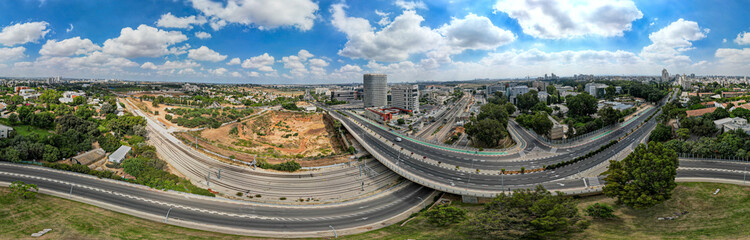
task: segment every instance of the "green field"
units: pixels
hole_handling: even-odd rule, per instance
[[[674,198],[653,208],[644,210],[632,210],[625,207],[616,207],[617,220],[589,220],[593,223],[585,232],[575,235],[573,239],[747,239],[750,234],[750,187],[709,183],[680,183],[675,190]],[[93,206],[45,195],[39,195],[35,200],[14,200],[0,197],[0,239],[30,238],[30,234],[46,228],[54,229],[44,237],[50,239],[251,239],[250,238],[188,229],[154,222],[106,210]],[[357,235],[342,237],[342,239],[467,239],[461,224],[440,228],[429,225],[424,217],[418,216],[402,227],[397,224],[381,229]],[[595,202],[604,202],[612,204],[615,200],[600,196],[581,198],[579,205],[581,209]],[[674,212],[690,212],[674,221],[657,221],[658,217],[672,216]],[[472,215],[483,208],[479,205],[458,204],[461,208],[467,208]],[[0,194],[4,195],[9,189],[0,187]],[[711,194],[718,188],[722,189],[718,195]]]

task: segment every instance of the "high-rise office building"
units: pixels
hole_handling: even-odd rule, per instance
[[[391,104],[393,107],[397,107],[403,109],[410,110],[415,113],[419,112],[419,92],[418,85],[399,85],[391,87],[391,97],[392,95]]]
[[[661,82],[665,82],[669,80],[670,78],[668,71],[665,69],[663,69],[662,72]]]
[[[383,107],[387,105],[387,74],[364,74],[363,79],[363,85],[364,91],[363,102],[365,108],[376,107]]]

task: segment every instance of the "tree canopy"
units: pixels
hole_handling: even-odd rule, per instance
[[[589,116],[597,112],[597,99],[587,93],[583,93],[575,96],[568,96],[566,100],[569,110],[568,114],[572,117]]]
[[[609,169],[604,173],[606,184],[603,190],[603,194],[617,199],[617,203],[622,204],[638,209],[647,208],[653,206],[671,198],[672,191],[676,186],[675,179],[678,162],[677,154],[673,150],[664,147],[663,143],[651,142],[647,145],[641,144],[629,155],[621,161],[610,161]]]
[[[488,239],[562,239],[569,238],[571,234],[583,231],[588,226],[588,222],[582,219],[577,208],[576,201],[560,192],[555,196],[541,186],[537,186],[534,190],[527,189],[514,191],[512,195],[499,195],[486,204],[484,210],[467,221],[466,228],[474,237]]]

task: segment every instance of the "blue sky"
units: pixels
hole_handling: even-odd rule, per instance
[[[362,73],[371,72],[387,73],[391,82],[436,80],[441,81],[481,78],[502,78],[533,77],[551,73],[563,76],[576,74],[619,75],[659,75],[663,67],[671,72],[704,75],[750,75],[750,34],[744,35],[750,28],[750,4],[746,1],[640,1],[618,0],[580,1],[543,0],[449,0],[427,1],[385,0],[355,1],[261,0],[87,1],[64,0],[0,1],[0,75],[34,77],[57,76],[84,78],[109,78],[162,81],[192,81],[226,83],[335,83],[360,82]]]

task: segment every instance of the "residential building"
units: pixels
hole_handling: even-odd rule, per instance
[[[503,95],[505,95],[506,89],[506,85],[502,83],[495,85],[487,86],[486,93],[487,94],[487,98],[489,98],[496,95],[495,94],[496,92],[500,92]]]
[[[595,97],[599,97],[603,96],[606,92],[606,88],[609,86],[605,84],[593,83],[587,83],[585,86],[585,90],[591,95]]]
[[[716,120],[714,122],[717,128],[724,131],[737,130],[741,130],[745,132],[746,133],[750,134],[750,125],[748,125],[748,123],[746,119],[738,117],[734,117],[736,118],[727,118]]]
[[[669,81],[670,77],[668,71],[665,69],[662,70],[662,75],[660,80],[661,82],[665,82]]]
[[[0,138],[7,138],[9,136],[10,132],[14,130],[12,127],[0,124]]]
[[[419,112],[419,90],[417,85],[397,85],[392,87],[391,88],[391,94],[392,98],[391,105],[394,107],[410,110],[415,113]]]
[[[717,108],[715,107],[711,107],[707,108],[693,110],[690,110],[686,111],[687,117],[695,117],[702,116],[706,114],[714,112]]]
[[[522,85],[520,86],[516,86],[512,87],[508,90],[508,94],[510,102],[515,105],[517,102],[517,96],[529,92],[529,90],[528,86]]]
[[[376,107],[383,107],[387,105],[387,74],[364,74],[363,79],[363,95],[364,93],[363,100],[364,106],[365,108]]]
[[[108,159],[110,162],[121,163],[123,159],[124,160],[131,149],[131,147],[123,145],[122,145],[114,152],[110,154]]]
[[[541,91],[537,93],[537,96],[540,101],[546,103],[549,96],[549,94],[545,91]]]

